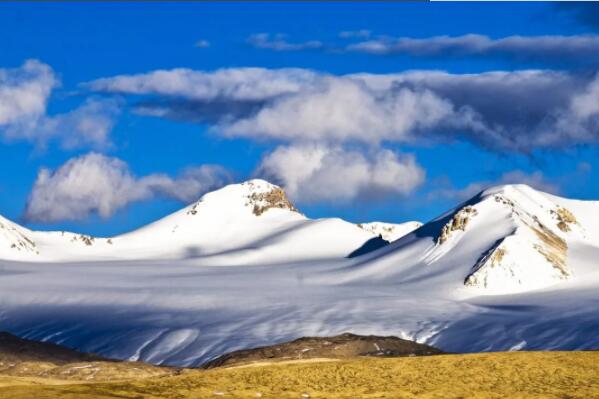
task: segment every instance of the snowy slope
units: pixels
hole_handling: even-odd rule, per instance
[[[361,223],[357,226],[371,233],[375,236],[379,236],[386,241],[391,242],[395,241],[422,226],[422,222],[412,221],[397,224],[381,222],[375,221],[377,222]]]
[[[110,238],[98,238],[65,232],[32,232],[6,220],[5,237],[0,237],[0,259],[35,261],[83,261],[109,259],[162,259],[209,258],[212,264],[242,264],[283,262],[347,256],[374,236],[341,219],[328,219],[310,220],[296,210],[279,187],[262,180],[255,179],[244,183],[230,185],[205,195],[198,201],[173,214],[133,232]]]
[[[13,259],[30,260],[35,259],[39,256],[39,251],[36,244],[33,240],[31,231],[11,221],[0,216],[0,259]]]
[[[491,188],[383,248],[352,259],[336,257],[292,261],[296,253],[272,249],[267,258],[240,256],[252,250],[233,250],[179,259],[164,257],[162,248],[154,260],[133,260],[38,263],[0,262],[0,327],[22,337],[45,340],[109,356],[178,365],[196,365],[228,351],[287,341],[301,336],[334,335],[349,331],[358,334],[392,335],[428,343],[450,352],[531,349],[599,349],[599,313],[595,310],[599,299],[599,202],[569,200],[542,193],[523,185]],[[258,217],[271,213],[277,238],[290,234],[297,240],[311,244],[316,252],[337,238],[312,237],[311,229],[321,230],[322,221],[309,221],[288,209],[270,209]],[[224,245],[256,246],[258,255],[268,253],[266,248],[289,248],[285,237],[280,243],[270,236],[252,245],[230,233]],[[132,252],[135,243],[173,226],[166,219],[123,237]],[[198,216],[212,208],[209,195],[196,207]],[[250,258],[254,267],[236,267]],[[251,206],[247,221],[257,223]],[[285,231],[282,225],[307,227]],[[153,245],[169,242],[166,235]],[[189,220],[184,212],[176,220]],[[257,232],[266,227],[256,223]],[[314,249],[304,244],[308,254]]]

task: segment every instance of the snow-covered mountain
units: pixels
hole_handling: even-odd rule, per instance
[[[289,341],[302,336],[330,336],[348,332],[365,335],[392,335],[429,344],[450,352],[533,349],[599,349],[599,313],[595,310],[599,297],[599,202],[571,200],[543,193],[523,185],[500,186],[488,190],[387,245],[354,258],[345,258],[347,253],[376,237],[353,224],[334,219],[310,220],[295,211],[278,188],[262,181],[254,181],[209,193],[197,203],[140,230],[117,237],[111,241],[58,233],[35,233],[3,220],[2,237],[7,243],[1,254],[14,253],[46,257],[54,262],[0,261],[0,327],[22,337],[48,341],[112,357],[178,365],[196,365],[229,351]]]
[[[580,253],[592,251],[599,246],[599,202],[569,200],[537,191],[525,185],[508,185],[488,189],[470,200],[377,252],[367,256],[361,267],[351,272],[357,276],[371,275],[376,277],[392,275],[425,278],[428,285],[438,278],[456,289],[456,283],[463,283],[459,290],[467,294],[508,294],[533,290],[573,279],[578,274],[583,274],[595,260],[582,258]]]
[[[133,232],[110,238],[101,238],[65,232],[34,232],[4,219],[0,225],[0,259],[35,261],[75,261],[113,259],[161,259],[210,258],[213,264],[243,264],[285,262],[347,256],[378,234],[357,228],[354,224],[335,218],[312,220],[305,217],[290,202],[282,189],[263,180],[255,179],[241,184],[233,184],[205,195],[198,201],[164,218]]]

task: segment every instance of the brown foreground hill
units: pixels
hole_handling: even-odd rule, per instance
[[[274,358],[255,361],[254,355],[271,353],[268,347],[250,351],[238,351],[245,356],[222,357],[226,360],[239,359],[243,365],[212,368],[208,370],[194,369],[174,369],[152,366],[136,362],[118,362],[83,354],[53,345],[20,340],[3,334],[0,338],[0,398],[13,399],[78,399],[247,398],[325,398],[329,399],[376,398],[599,398],[599,352],[515,352],[428,356],[378,357],[381,353],[365,357],[351,357],[351,351],[361,352],[390,338],[351,336],[345,335],[320,339],[315,342],[333,352],[336,345],[343,354],[342,359],[326,358]],[[296,350],[306,345],[314,345],[314,338],[306,338],[277,346],[287,348],[273,353],[286,352],[297,354]],[[339,340],[352,343],[345,346]]]
[[[420,356],[443,354],[439,349],[412,341],[390,336],[385,337],[379,336],[362,336],[349,333],[345,333],[337,336],[327,337],[304,337],[289,342],[262,347],[231,352],[205,363],[204,368],[210,368],[268,361],[266,362],[314,359],[343,359],[368,356],[385,357]]]
[[[38,378],[71,381],[110,381],[122,379],[151,377],[174,374],[177,370],[172,368],[158,367],[140,362],[130,362],[110,360],[96,355],[83,353],[58,345],[19,338],[6,332],[0,332],[0,386],[5,385],[7,380],[16,381],[6,377]]]

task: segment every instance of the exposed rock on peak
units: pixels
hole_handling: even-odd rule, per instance
[[[552,215],[556,217],[558,221],[557,226],[561,231],[566,232],[571,231],[571,225],[578,225],[578,221],[575,217],[568,209],[558,206],[555,210],[551,210]]]
[[[241,183],[228,185],[219,190],[207,194],[187,209],[187,215],[197,215],[200,210],[200,204],[208,202],[219,203],[227,202],[231,204],[238,203],[243,204],[244,208],[249,208],[255,216],[259,216],[271,209],[283,209],[300,213],[297,209],[290,201],[282,188],[261,179],[254,179]]]
[[[469,205],[464,207],[454,214],[454,215],[443,227],[437,239],[437,244],[440,245],[447,241],[451,237],[452,232],[457,231],[465,231],[468,224],[471,219],[478,214],[478,211],[472,206]]]
[[[272,186],[269,191],[252,191],[250,195],[247,196],[249,205],[252,206],[253,215],[259,216],[270,209],[275,208],[284,209],[295,212],[298,212],[297,208],[289,201],[284,190],[276,186]]]

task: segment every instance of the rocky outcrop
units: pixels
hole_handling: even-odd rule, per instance
[[[197,210],[199,203],[200,205],[201,200],[191,206],[187,212],[187,215],[191,215],[193,216],[197,215],[198,211]]]
[[[270,209],[275,208],[290,210],[290,211],[297,212],[297,210],[288,199],[284,191],[278,187],[274,186],[271,190],[264,192],[253,192],[247,197],[248,201],[248,205],[252,207],[252,211],[254,215],[259,216]]]
[[[540,242],[533,245],[534,249],[542,255],[554,268],[558,270],[562,277],[569,277],[571,274],[566,265],[568,247],[566,241],[539,222],[537,227],[530,227],[538,238]]]
[[[92,236],[80,234],[81,235],[74,235],[72,239],[70,240],[73,242],[80,242],[87,246],[90,246],[94,244],[95,238]]]
[[[551,213],[557,220],[557,227],[563,232],[568,232],[572,230],[571,227],[573,225],[578,225],[578,221],[575,217],[568,209],[558,206],[556,209],[551,211]]]
[[[468,224],[471,219],[478,214],[477,210],[472,206],[468,205],[456,212],[453,216],[443,227],[437,239],[437,244],[440,245],[447,241],[454,231],[465,231]]]

